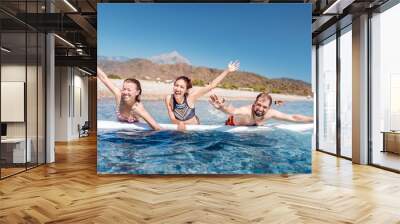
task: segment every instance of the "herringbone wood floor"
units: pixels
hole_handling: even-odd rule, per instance
[[[318,152],[313,153],[313,175],[276,176],[250,176],[246,175],[212,176],[100,176],[96,175],[96,139],[91,137],[67,144],[56,144],[56,163],[40,167],[7,179],[0,181],[0,223],[173,223],[374,223],[400,223],[400,175],[375,168],[366,166],[352,165],[351,162]]]

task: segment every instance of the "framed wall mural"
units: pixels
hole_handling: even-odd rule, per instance
[[[311,141],[313,130],[313,95],[311,85],[311,4],[98,4],[98,134],[98,153],[97,170],[99,174],[278,174],[311,173]]]

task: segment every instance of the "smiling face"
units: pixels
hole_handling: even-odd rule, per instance
[[[177,79],[174,84],[173,90],[173,94],[176,96],[184,96],[188,91],[187,85],[186,81],[185,81],[182,79]]]
[[[121,90],[121,100],[123,100],[125,102],[133,101],[137,99],[137,95],[138,97],[140,94],[140,90],[138,90],[137,86],[135,83],[129,82],[125,82],[123,83],[123,87]]]
[[[257,117],[263,117],[268,111],[270,109],[271,103],[270,99],[266,97],[259,97],[254,103],[252,106],[252,110],[253,114]]]

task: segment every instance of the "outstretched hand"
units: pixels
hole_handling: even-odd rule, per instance
[[[209,99],[210,104],[212,104],[216,109],[220,109],[224,104],[225,103],[225,99],[224,98],[220,98],[214,94],[215,95],[211,95],[210,97],[210,101]]]
[[[121,95],[120,89],[112,82],[102,70],[101,68],[97,67],[97,76],[100,81],[113,93],[115,97],[117,102],[119,102]]]
[[[229,62],[228,67],[228,71],[230,72],[234,72],[238,70],[239,70],[240,64],[241,63],[237,60],[233,62],[231,61]]]

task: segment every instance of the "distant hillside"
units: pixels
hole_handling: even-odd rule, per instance
[[[110,78],[119,78],[123,79],[128,78],[144,79],[145,80],[170,81],[174,80],[177,76],[185,75],[191,78],[194,85],[204,85],[212,80],[222,72],[222,70],[204,67],[198,67],[189,65],[185,63],[167,64],[158,64],[146,59],[132,59],[125,61],[120,61],[110,60],[103,58],[98,58],[98,65],[108,74]],[[311,90],[311,85],[303,81],[284,78],[278,79],[269,79],[254,73],[240,71],[227,76],[220,85],[220,87],[229,89],[250,88],[256,91],[267,91],[273,93],[277,93],[308,96],[308,95],[312,95]]]
[[[176,64],[180,63],[191,64],[189,60],[181,55],[176,51],[172,51],[172,52],[159,55],[151,57],[148,59],[154,63],[159,64]]]
[[[124,62],[129,60],[130,58],[122,56],[113,56],[109,57],[105,56],[98,56],[98,59],[101,60],[117,61]]]

